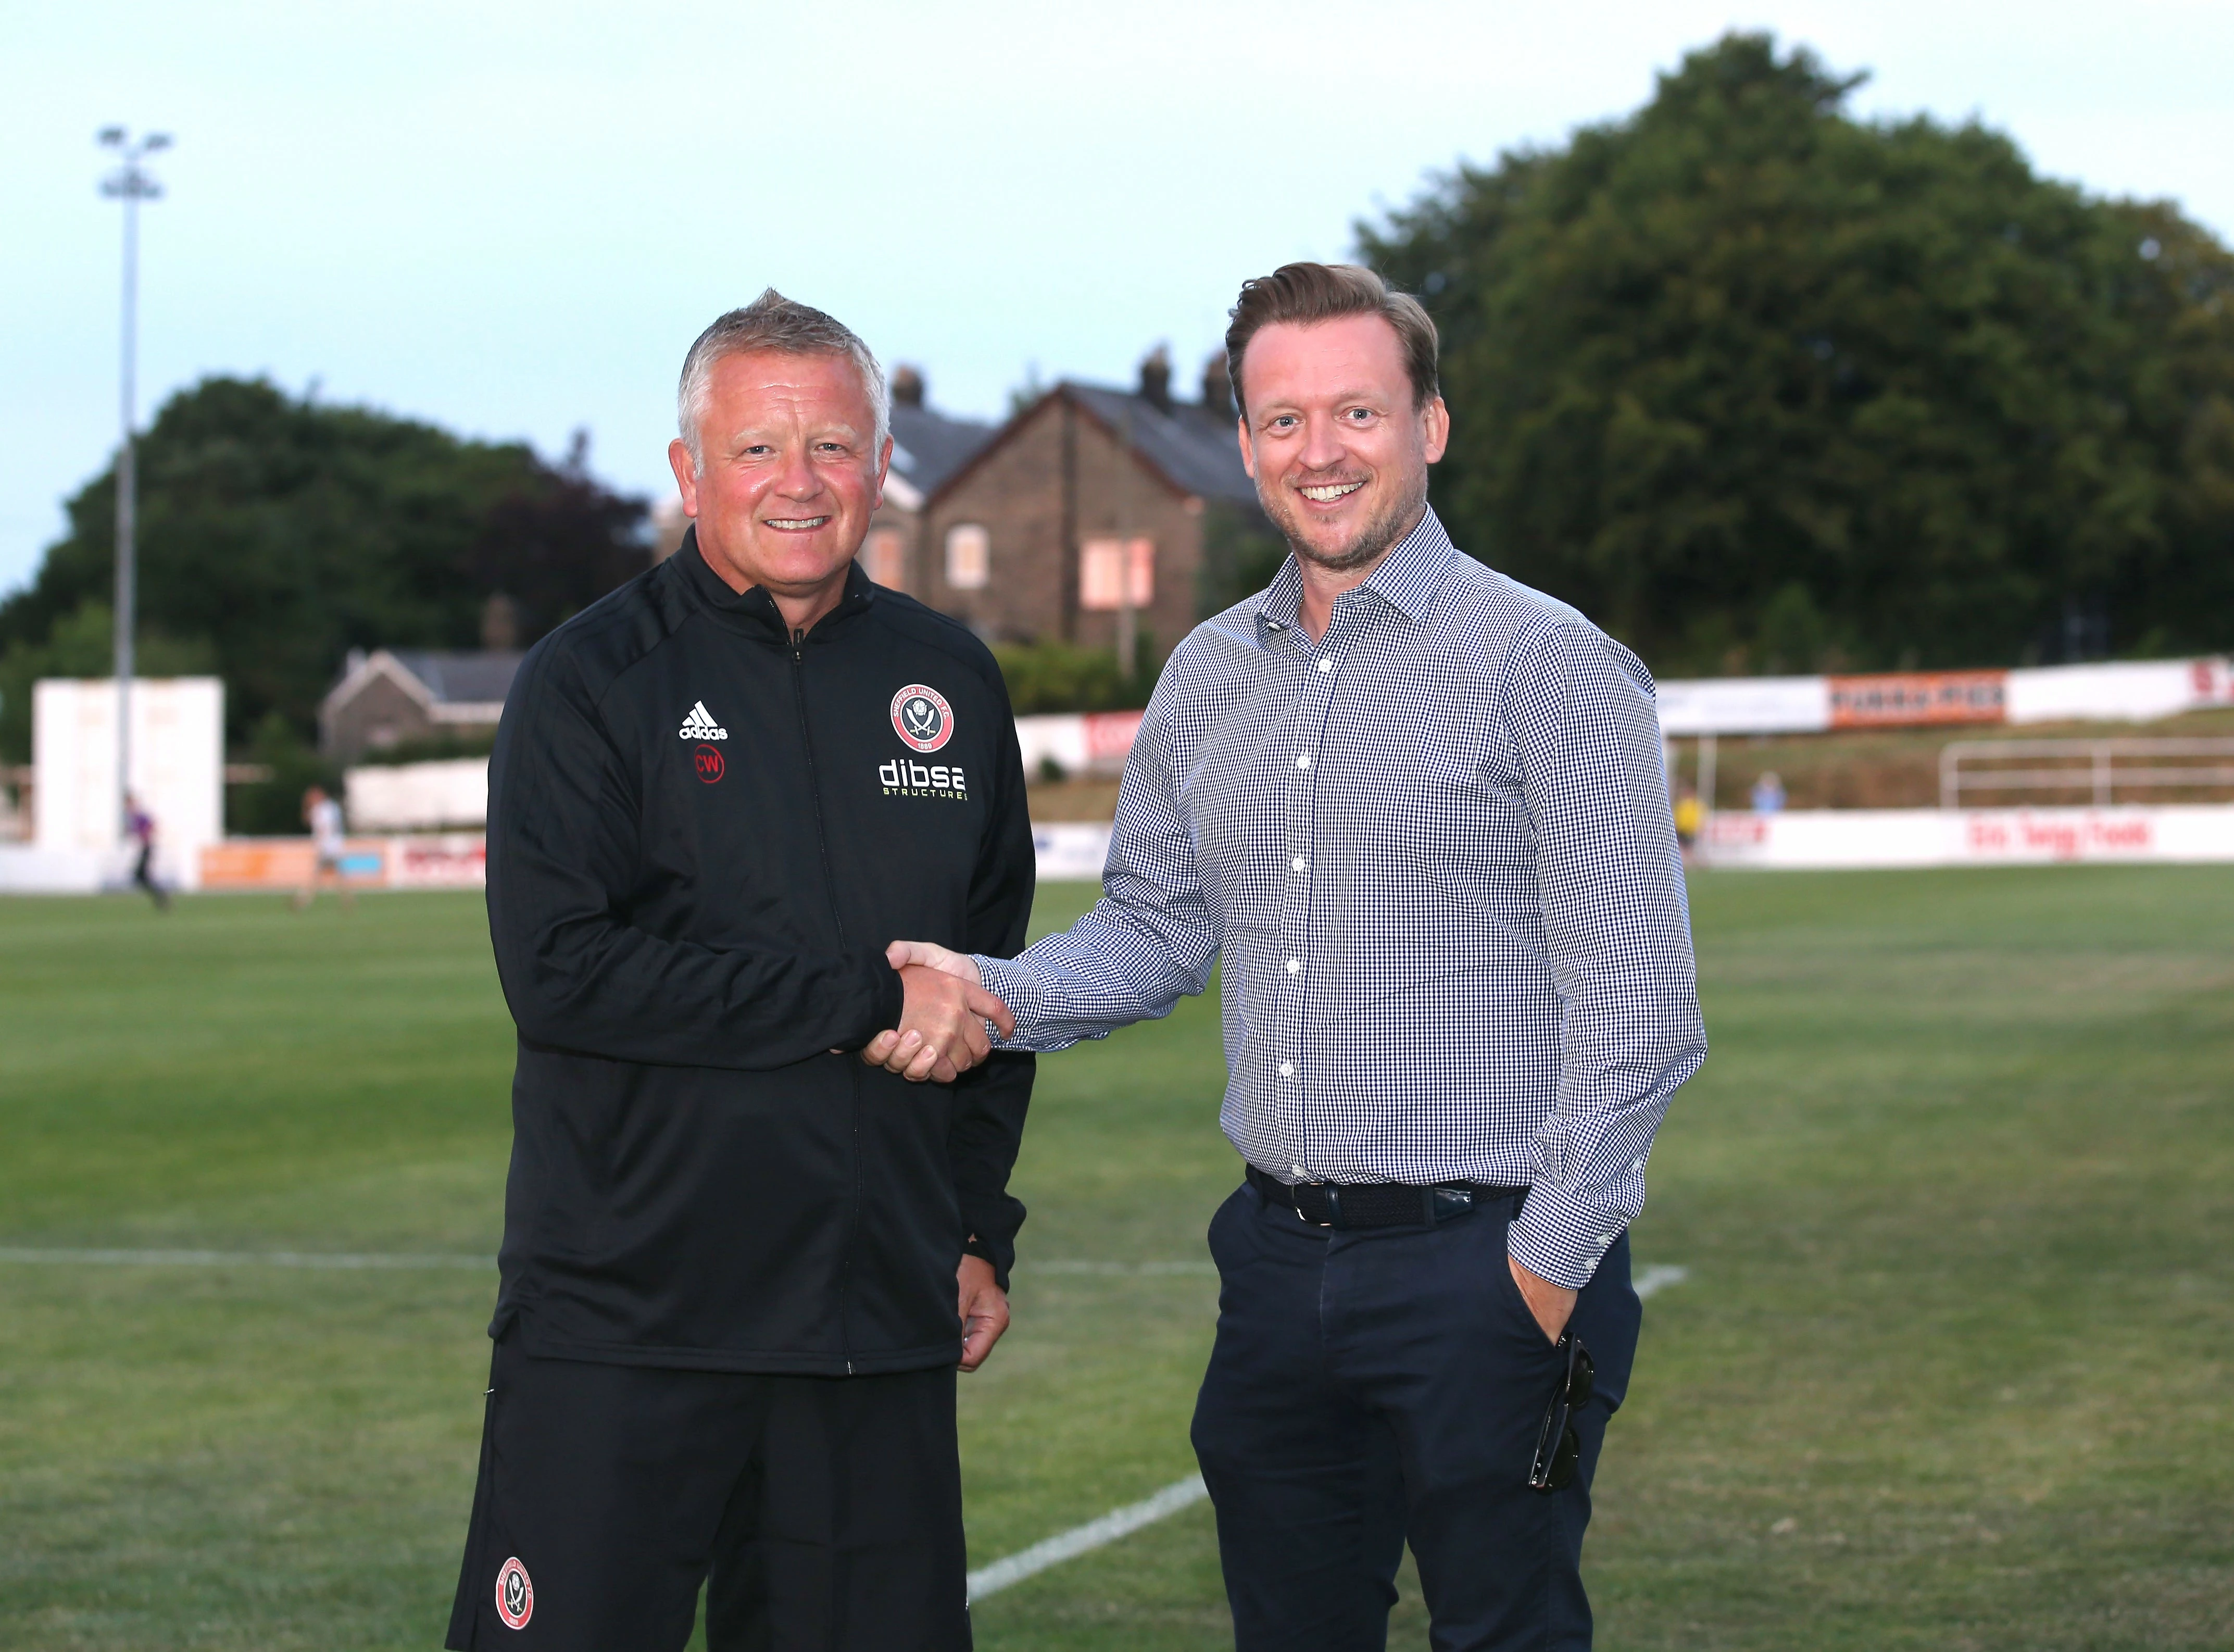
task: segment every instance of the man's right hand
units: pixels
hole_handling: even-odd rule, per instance
[[[952,1082],[961,1073],[985,1060],[990,1048],[983,1023],[991,1020],[1005,1035],[1014,1032],[1014,1021],[1003,1002],[983,988],[976,966],[969,957],[926,943],[893,942],[887,959],[900,975],[905,995],[900,1027],[879,1035],[861,1053],[866,1062],[884,1067],[914,1081]]]

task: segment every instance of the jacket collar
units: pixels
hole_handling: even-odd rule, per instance
[[[766,637],[779,644],[789,642],[789,629],[770,594],[760,584],[738,593],[710,569],[698,546],[695,521],[686,530],[683,541],[670,559],[677,567],[694,599],[732,628]],[[844,591],[837,606],[815,624],[809,635],[817,639],[868,609],[878,590],[856,561],[848,565]]]

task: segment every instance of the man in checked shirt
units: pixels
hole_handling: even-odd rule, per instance
[[[892,961],[944,967],[991,989],[1015,1015],[1013,1047],[1048,1052],[1169,1011],[1224,959],[1225,1131],[1247,1161],[1245,1180],[1210,1225],[1222,1284],[1218,1335],[1192,1424],[1241,1649],[1382,1649],[1402,1545],[1414,1548],[1439,1652],[1588,1647],[1591,1620],[1578,1569],[1591,1480],[1607,1421],[1624,1394],[1640,1324],[1625,1230],[1642,1208],[1648,1152],[1671,1095],[1705,1057],[1685,897],[1649,673],[1578,612],[1458,552],[1427,502],[1428,472],[1447,441],[1432,320],[1361,268],[1294,264],[1244,284],[1226,338],[1244,461],[1292,553],[1269,590],[1199,625],[1165,667],[1124,774],[1101,902],[1074,927],[1005,962],[896,942]],[[921,1077],[937,1053],[887,1033],[865,1055]]]

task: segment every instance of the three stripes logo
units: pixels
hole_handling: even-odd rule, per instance
[[[679,735],[683,741],[725,741],[728,737],[726,729],[716,724],[702,701],[696,702],[680,728]]]

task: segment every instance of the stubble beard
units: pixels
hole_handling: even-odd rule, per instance
[[[1423,515],[1427,500],[1425,482],[1394,500],[1384,511],[1365,521],[1348,544],[1329,552],[1310,544],[1303,533],[1298,513],[1292,506],[1284,486],[1260,490],[1260,502],[1298,560],[1329,572],[1347,573],[1370,565],[1400,542]]]

